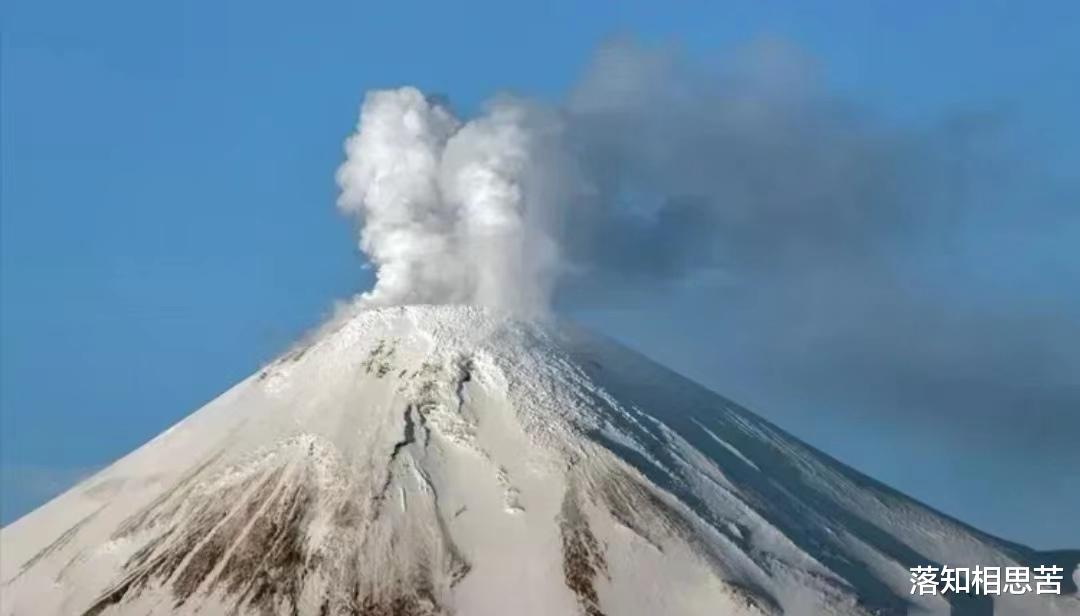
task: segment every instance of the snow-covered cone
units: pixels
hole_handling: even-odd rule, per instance
[[[2,615],[130,614],[472,615],[865,614],[947,613],[1080,614],[1072,576],[1079,552],[1040,553],[972,529],[838,463],[722,397],[616,344],[565,324],[506,320],[476,307],[403,307],[359,312],[320,333],[139,449],[1,532]],[[1031,566],[1057,564],[1065,568],[1061,595],[911,595],[910,567],[927,566]]]

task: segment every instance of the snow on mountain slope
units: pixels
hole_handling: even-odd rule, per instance
[[[835,614],[990,613],[989,597],[909,596],[909,567],[927,564],[1012,566],[1046,564],[1047,555],[977,532],[843,466],[738,406],[618,345],[565,324],[505,320],[482,309],[462,307],[401,307],[360,312],[330,327],[121,460],[0,532],[0,615],[192,614],[500,614]],[[1069,595],[998,597],[997,613],[1079,614],[1080,602],[1068,581],[1077,553],[1061,551]]]

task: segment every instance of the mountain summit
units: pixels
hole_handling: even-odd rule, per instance
[[[1080,606],[1071,576],[1077,552],[1041,553],[976,531],[850,469],[733,403],[619,345],[564,323],[510,320],[479,308],[412,306],[363,311],[336,322],[134,452],[0,532],[0,613],[5,616],[139,614],[463,615],[872,614],[941,613],[1078,614]],[[1034,566],[1054,563],[1065,566],[1063,595],[971,596],[910,595],[911,566]]]

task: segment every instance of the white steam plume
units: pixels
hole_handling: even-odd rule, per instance
[[[560,124],[554,116],[513,99],[496,100],[481,117],[462,123],[444,106],[411,87],[370,93],[362,108],[357,132],[346,141],[346,161],[338,170],[337,181],[342,190],[337,207],[362,219],[359,245],[377,269],[376,286],[361,298],[368,306],[407,303],[475,303],[518,312],[544,311],[559,263],[557,246],[551,235],[561,203],[557,189],[565,183],[554,178],[560,162]]]
[[[376,286],[361,298],[364,305],[411,303],[475,303],[529,313],[546,309],[558,276],[560,302],[607,303],[640,293],[663,298],[670,283],[703,278],[732,288],[772,280],[818,280],[821,273],[879,262],[908,250],[920,232],[956,218],[956,165],[942,153],[967,151],[966,138],[948,133],[897,130],[870,120],[860,108],[827,92],[812,59],[781,41],[764,40],[735,51],[729,59],[705,71],[681,62],[677,55],[617,41],[600,49],[581,80],[559,104],[499,97],[472,120],[460,121],[447,107],[412,88],[370,93],[363,105],[357,132],[346,143],[347,159],[338,171],[341,210],[361,220],[359,244],[377,270]]]

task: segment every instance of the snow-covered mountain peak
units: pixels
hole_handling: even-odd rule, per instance
[[[834,461],[724,398],[604,338],[556,320],[519,320],[474,307],[410,306],[358,312],[336,321],[141,448],[0,532],[1,614],[575,614],[904,614],[910,609],[980,613],[992,608],[989,597],[911,596],[908,568],[918,565],[1032,565],[1058,562],[1073,570],[1076,552],[1044,554],[989,536],[956,522]],[[1071,596],[1002,596],[997,606],[1013,613],[1078,613],[1080,601]]]

